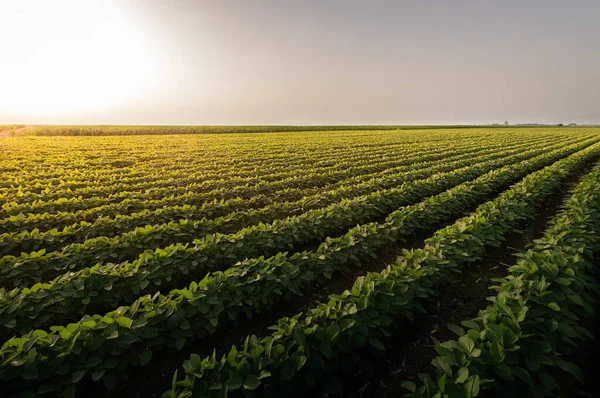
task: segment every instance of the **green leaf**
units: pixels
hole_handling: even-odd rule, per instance
[[[584,305],[582,300],[580,296],[575,294],[571,295],[566,296],[570,299],[570,300],[579,305],[582,306]]]
[[[243,385],[244,389],[249,390],[253,390],[257,388],[261,383],[259,379],[254,375],[249,375],[245,377]]]
[[[497,375],[502,378],[506,380],[514,380],[514,377],[512,373],[510,368],[506,365],[505,364],[501,364],[497,366],[496,366],[494,370]]]
[[[271,375],[271,374],[268,370],[264,369],[262,369],[258,377],[260,379],[261,379],[272,376]]]
[[[71,378],[72,382],[72,383],[76,383],[80,381],[83,377],[86,372],[86,370],[79,370],[75,372],[74,371]]]
[[[497,363],[501,363],[503,362],[505,357],[504,350],[503,346],[497,341],[494,341],[491,345],[490,349],[490,353],[493,358]]]
[[[416,389],[417,387],[415,383],[410,381],[405,381],[401,382],[401,387],[408,390],[413,393],[416,393]]]
[[[440,377],[439,377],[437,381],[437,385],[441,393],[444,393],[446,388],[446,384],[447,374],[444,374]],[[440,393],[440,398],[441,398],[441,394]]]
[[[300,329],[302,328],[296,328],[294,331],[293,336],[295,341],[299,343],[298,344],[302,346],[306,345],[306,335],[303,330]]]
[[[148,349],[149,350],[145,350],[140,356],[140,363],[143,367],[144,366],[147,364],[148,364],[152,357],[152,351]]]
[[[356,323],[355,320],[348,318],[344,318],[340,323],[340,331],[343,331],[352,327]]]
[[[101,363],[102,363],[102,358],[97,356],[94,356],[94,357],[87,358],[89,359],[85,362],[85,367],[89,368],[93,368],[97,366]]]
[[[478,323],[473,321],[462,321],[461,324],[462,325],[465,327],[479,331],[480,331],[480,328]]]
[[[459,344],[463,349],[465,352],[470,354],[475,346],[475,344],[473,340],[467,335],[462,335],[458,340]]]
[[[453,375],[452,366],[451,368],[450,364],[441,357],[435,357],[431,362],[431,364],[435,366],[437,368],[442,372],[451,376]]]
[[[328,327],[327,328],[325,332],[325,335],[328,341],[331,341],[335,339],[338,335],[340,331],[339,326],[336,324],[335,324]]]
[[[511,368],[513,374],[515,375],[524,382],[529,385],[533,387],[534,385],[532,378],[528,371],[521,367],[516,367],[516,366]]]
[[[190,359],[190,363],[192,367],[196,370],[198,370],[200,369],[202,364],[202,360],[200,356],[197,354],[191,354]]]
[[[461,336],[465,335],[465,330],[460,327],[454,324],[448,324],[447,326],[449,330],[450,330],[454,333],[459,336]]]
[[[97,371],[92,373],[92,379],[93,381],[97,381],[100,380],[105,373],[105,370],[99,370]]]
[[[62,396],[65,398],[75,398],[76,396],[76,386],[73,384],[71,384],[67,386],[62,390]]]
[[[305,356],[300,352],[297,352],[292,355],[290,359],[296,370],[300,370],[303,367],[307,360],[307,357]]]
[[[560,368],[568,372],[574,376],[581,382],[583,382],[583,372],[578,366],[571,362],[565,361],[561,359],[558,359],[554,361]]]
[[[239,389],[242,385],[243,379],[242,381],[242,376],[239,374],[234,374],[232,377],[225,382],[225,386],[230,390],[234,390]]]
[[[560,308],[557,303],[553,302],[552,302],[548,304],[547,303],[547,308],[548,307],[555,311],[560,311]]]
[[[330,359],[333,355],[332,349],[330,345],[328,343],[324,342],[323,341],[320,345],[320,351],[323,356],[328,359]]]
[[[369,342],[372,346],[381,351],[385,351],[385,347],[382,342],[378,339],[376,338],[369,338]]]
[[[96,327],[97,323],[92,319],[85,322],[83,322],[82,326],[92,329]]]
[[[265,350],[266,349],[262,346],[256,346],[251,352],[251,358],[253,359],[257,359]]]
[[[479,388],[480,380],[478,375],[473,375],[468,378],[464,385],[468,397],[474,397],[478,395],[479,393]]]
[[[557,283],[563,286],[568,286],[571,284],[571,280],[564,278],[559,278],[561,277],[553,279],[553,282]]]
[[[464,383],[467,379],[469,375],[469,371],[468,368],[464,367],[463,367],[459,369],[456,374],[456,382],[460,384]]]
[[[480,337],[481,336],[480,332],[474,329],[469,329],[467,332],[467,334],[472,340],[477,341]]]
[[[108,390],[112,390],[115,386],[116,382],[114,375],[109,373],[110,374],[105,375],[102,379],[105,385]]]
[[[121,316],[121,317],[116,318],[116,322],[123,327],[130,329],[133,322],[130,318],[124,317]]]
[[[22,356],[21,358],[17,360],[13,360],[10,362],[11,366],[20,366],[26,363],[28,358],[26,357],[28,356]]]
[[[230,366],[234,367],[237,366],[237,356],[238,352],[236,347],[232,345],[232,347],[227,356],[227,360],[230,365]]]
[[[184,338],[180,338],[176,340],[175,345],[175,346],[178,351],[182,349],[184,346],[186,342],[186,339]]]
[[[558,325],[558,331],[563,334],[570,338],[574,338],[578,337],[578,334],[569,324],[560,322]]]

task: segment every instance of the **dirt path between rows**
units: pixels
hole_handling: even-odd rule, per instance
[[[0,130],[0,138],[7,138],[11,137],[11,131],[14,131],[14,133],[18,133],[26,129],[30,129],[34,127],[34,126],[29,125],[24,127],[23,127],[13,130],[8,129],[6,130]]]

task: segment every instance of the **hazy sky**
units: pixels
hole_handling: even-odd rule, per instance
[[[0,0],[0,123],[263,124],[395,124],[525,122],[600,122],[600,1],[508,0],[497,1],[269,0],[161,0],[65,1]]]

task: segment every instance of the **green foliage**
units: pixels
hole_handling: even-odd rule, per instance
[[[254,336],[248,337],[245,347],[265,347],[265,356],[253,359],[242,350],[230,351],[226,362],[213,356],[197,362],[197,367],[186,361],[186,375],[184,379],[174,383],[173,389],[164,395],[185,397],[193,390],[197,396],[225,396],[230,392],[210,388],[235,376],[267,371],[273,376],[265,381],[260,395],[293,388],[297,394],[299,385],[305,382],[311,387],[319,386],[332,393],[341,393],[340,386],[335,382],[344,371],[342,364],[353,364],[369,346],[380,352],[385,348],[380,339],[385,339],[385,329],[382,325],[383,318],[396,319],[402,314],[411,319],[413,313],[423,309],[419,301],[435,294],[435,286],[444,280],[448,280],[453,270],[482,256],[486,247],[501,244],[503,236],[518,224],[519,220],[533,217],[537,206],[575,169],[587,159],[596,155],[598,148],[594,147],[563,160],[530,175],[494,200],[481,205],[473,214],[439,231],[427,241],[424,249],[407,252],[398,262],[380,273],[370,273],[358,279],[352,289],[339,295],[331,295],[330,301],[290,318],[282,318],[271,335],[259,340]],[[498,344],[514,344],[519,338],[519,331],[513,328],[525,315],[526,311],[512,312],[499,298],[499,310],[508,317],[506,327],[485,329],[483,326],[465,333],[457,327],[453,328],[461,335],[458,340],[439,345],[438,350],[449,355],[438,357],[434,363],[441,372],[435,381],[427,375],[424,385],[418,388],[408,383],[403,384],[417,396],[434,396],[437,392],[453,396],[474,397],[489,383],[488,375],[469,365],[471,361],[487,361],[487,352],[478,344],[482,334]],[[531,382],[531,375],[527,370],[517,365],[510,368],[496,367],[503,377]],[[290,363],[295,355],[303,355],[310,364],[314,361],[324,364],[316,372],[311,368],[296,370]],[[497,345],[494,354],[511,364],[515,353]],[[295,336],[298,329],[304,332],[306,340],[299,344]],[[353,321],[343,331],[340,325],[347,320]],[[244,365],[243,371],[232,365],[242,361]],[[207,387],[197,393],[197,383]]]
[[[259,224],[229,235],[217,233],[195,241],[193,245],[177,244],[144,253],[135,261],[116,264],[100,264],[61,276],[48,283],[38,283],[29,288],[6,291],[0,290],[0,336],[8,336],[16,327],[22,334],[36,328],[73,321],[75,316],[89,314],[89,308],[108,309],[129,303],[136,297],[163,289],[169,289],[189,283],[189,275],[200,275],[223,268],[245,258],[263,260],[263,255],[276,255],[276,262],[287,260],[287,256],[280,252],[283,248],[292,248],[299,242],[309,242],[326,237],[330,231],[343,230],[351,226],[386,214],[391,210],[414,202],[511,162],[511,157],[489,161],[437,174],[422,180],[406,182],[398,187],[380,191],[341,202],[321,209],[311,210],[298,216],[277,220],[271,224]],[[524,167],[540,164],[544,165],[586,146],[585,154],[593,153],[595,147],[588,147],[592,143],[587,141],[559,149],[526,162]],[[397,239],[389,233],[372,238],[380,242],[374,248]],[[304,254],[298,253],[293,267],[305,267],[305,263],[314,264],[314,260],[303,260]],[[333,253],[335,264],[341,265],[338,258],[339,254]],[[295,287],[286,284],[282,285],[295,293]],[[227,270],[224,275],[228,275],[241,267],[236,267],[233,271]],[[350,260],[359,261],[356,256],[349,255]],[[291,270],[286,270],[286,274],[292,275]],[[378,228],[367,224],[367,228]]]
[[[14,287],[27,287],[37,282],[48,281],[66,270],[76,270],[84,267],[91,262],[114,263],[134,259],[145,251],[165,247],[170,244],[193,241],[196,237],[215,232],[235,232],[247,225],[267,223],[311,210],[318,210],[324,207],[328,210],[338,201],[396,187],[401,183],[429,177],[437,171],[446,171],[479,161],[483,162],[499,158],[526,159],[533,154],[540,154],[556,147],[543,145],[523,152],[521,147],[506,152],[494,153],[495,147],[487,148],[474,159],[471,148],[460,151],[451,150],[452,156],[448,158],[447,153],[428,148],[425,155],[394,160],[394,165],[410,163],[410,165],[387,170],[383,176],[379,173],[391,164],[388,160],[384,165],[349,167],[341,171],[335,171],[336,175],[359,175],[326,185],[331,191],[324,191],[320,186],[291,191],[287,186],[285,190],[285,199],[300,199],[289,202],[280,196],[268,197],[260,191],[251,199],[236,198],[221,202],[213,201],[198,207],[193,205],[173,206],[154,211],[146,210],[155,206],[145,202],[143,211],[116,218],[103,217],[92,223],[85,222],[66,227],[61,231],[54,228],[42,233],[38,229],[17,233],[6,233],[0,236],[0,246],[6,253],[61,247],[80,236],[101,236],[65,246],[61,251],[23,253],[20,257],[5,256],[0,261],[0,282],[12,283]],[[300,185],[331,182],[332,178],[323,171],[315,171],[308,180],[295,178],[295,182]],[[42,228],[43,223],[30,215],[31,219],[26,221],[18,217],[21,226],[30,223]],[[162,224],[145,225],[150,222],[165,220],[179,215],[187,218]],[[282,187],[271,184],[261,184],[266,192]],[[364,175],[365,167],[374,168],[379,172]],[[129,231],[112,238],[106,237],[119,232],[114,228]],[[155,200],[157,206],[163,207],[170,204],[160,200]],[[230,196],[236,194],[235,190],[226,190]],[[206,193],[207,198],[215,195],[213,191]],[[415,170],[415,163],[419,164],[421,170]],[[444,159],[444,165],[438,165],[440,159]],[[43,212],[38,218],[47,218]],[[253,185],[252,190],[262,189]],[[299,238],[294,244],[303,243]],[[56,217],[51,217],[52,222],[56,222]],[[254,208],[266,203],[265,207]],[[197,193],[193,200],[199,200]]]
[[[0,182],[0,197],[7,199],[0,209],[1,252],[21,255],[0,257],[0,304],[0,390],[8,394],[77,396],[83,383],[100,382],[109,390],[118,385],[132,367],[149,365],[161,350],[185,350],[190,341],[210,336],[301,294],[308,287],[368,262],[381,248],[427,230],[441,222],[451,220],[511,184],[526,178],[470,215],[438,231],[421,250],[408,251],[384,271],[360,277],[349,290],[292,317],[280,319],[266,338],[248,337],[242,346],[234,346],[220,357],[192,355],[184,364],[182,380],[175,373],[172,390],[165,396],[273,396],[317,390],[336,395],[344,391],[343,377],[358,369],[374,372],[367,359],[386,354],[386,343],[400,321],[409,322],[437,292],[437,286],[458,269],[482,257],[487,247],[500,245],[507,231],[535,214],[535,209],[574,169],[599,153],[598,136],[584,132],[579,134],[531,133],[523,139],[489,132],[457,133],[431,131],[427,137],[396,132],[346,132],[327,141],[320,134],[304,135],[306,142],[273,133],[265,159],[249,150],[260,151],[267,135],[238,136],[164,137],[176,146],[197,142],[209,143],[202,156],[190,156],[190,148],[130,152],[114,138],[85,138],[96,147],[84,152],[76,138],[63,137],[58,145],[42,138],[15,138],[21,145],[36,145],[28,164],[43,163],[45,150],[39,143],[79,148],[77,153],[51,159],[57,170],[34,169],[24,174],[17,161],[22,150],[7,150],[6,179]],[[472,361],[495,358],[494,376],[553,386],[553,379],[514,362],[517,350],[506,347],[524,337],[511,327],[528,319],[532,310],[515,311],[499,298],[510,327],[487,332],[477,321],[451,326],[458,340],[444,343],[444,348]],[[578,281],[551,268],[552,282],[567,290],[540,305],[553,314],[543,326],[570,341],[585,331],[558,316],[574,305],[589,311],[588,297],[578,289]],[[472,397],[492,383],[474,368],[436,360],[441,376],[422,380],[425,385],[402,384],[415,394],[436,390],[450,395],[455,387]],[[159,153],[170,154],[188,164],[154,166]],[[578,368],[558,357],[552,364],[578,375]],[[149,137],[128,137],[128,142],[155,146]],[[322,242],[317,249],[294,252],[297,248],[314,241]],[[107,159],[95,159],[100,146],[115,169],[106,169]],[[486,336],[495,338],[487,352],[478,343]],[[302,157],[284,149],[289,144],[302,147]],[[78,170],[82,164],[98,162],[100,169]],[[255,142],[237,146],[233,138]],[[148,167],[133,166],[139,156]],[[545,350],[536,361],[549,362]],[[247,150],[246,162],[238,159]]]
[[[580,319],[593,316],[592,304],[599,291],[594,276],[598,274],[592,256],[600,250],[600,166],[597,166],[576,188],[541,239],[537,240],[510,270],[511,274],[493,288],[498,292],[488,308],[482,311],[476,319],[463,322],[468,334],[475,336],[472,345],[480,354],[476,356],[468,355],[465,346],[454,340],[441,343],[436,348],[439,356],[433,360],[438,372],[432,376],[427,376],[427,380],[437,380],[439,386],[429,390],[425,384],[420,387],[404,384],[411,397],[432,397],[445,392],[450,397],[462,397],[477,396],[479,390],[465,385],[464,374],[474,374],[486,382],[482,386],[488,395],[512,397],[517,396],[551,396],[559,386],[554,378],[558,371],[564,371],[582,381],[582,372],[576,365],[564,359],[572,353],[572,348],[578,343],[591,337],[588,331],[580,325]]]

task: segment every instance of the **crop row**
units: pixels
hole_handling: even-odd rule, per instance
[[[202,337],[227,323],[228,318],[236,319],[245,312],[259,311],[269,303],[273,305],[279,294],[292,295],[303,286],[318,278],[360,263],[370,256],[381,246],[414,233],[462,211],[498,188],[540,166],[541,160],[531,161],[505,167],[458,186],[425,202],[399,210],[390,215],[383,225],[371,224],[354,228],[342,238],[330,239],[315,252],[299,253],[287,259],[282,254],[267,260],[263,258],[248,261],[224,273],[218,273],[191,285],[189,289],[176,290],[167,296],[142,297],[129,307],[124,307],[105,315],[86,316],[77,324],[51,328],[51,333],[36,331],[7,343],[11,357],[20,346],[20,354],[11,359],[40,378],[52,378],[50,384],[39,388],[54,389],[75,383],[70,375],[76,374],[80,380],[86,375],[96,380],[106,376],[105,382],[110,385],[115,372],[121,372],[132,364],[144,365],[151,359],[151,351],[143,351],[146,345],[163,347],[170,341],[179,349],[189,337]],[[543,177],[550,174],[558,181],[565,178],[569,170],[599,151],[600,146],[596,145],[554,165],[541,172]],[[29,354],[34,347],[36,355]],[[538,180],[530,175],[529,180]]]
[[[381,169],[392,167],[399,161],[405,164],[412,157],[430,153],[438,153],[444,149],[448,151],[447,145],[427,147],[409,148],[404,144],[395,148],[385,147],[358,154],[352,152],[329,158],[309,159],[305,162],[291,162],[278,166],[265,162],[268,166],[246,170],[239,168],[222,169],[209,172],[200,169],[204,159],[189,162],[170,172],[153,168],[149,171],[150,175],[142,178],[137,177],[134,183],[126,179],[110,180],[103,184],[90,184],[89,180],[71,184],[67,181],[59,186],[34,187],[30,189],[30,186],[0,189],[0,201],[23,203],[34,201],[74,197],[86,198],[100,196],[113,200],[137,194],[161,194],[165,189],[172,188],[207,191],[214,189],[221,184],[225,186],[252,185],[262,181],[275,181],[290,177],[298,177],[335,171],[350,172],[348,168],[358,170],[362,168],[379,164]],[[538,141],[531,138],[532,142]]]
[[[394,166],[398,163],[403,166],[426,161],[441,160],[445,158],[478,150],[477,147],[470,146],[457,149],[452,149],[444,153],[425,151],[425,155],[409,156],[398,162],[397,158],[384,162],[385,166],[381,168],[370,164],[341,170],[331,169],[327,172],[317,172],[304,175],[297,175],[293,173],[285,173],[285,178],[273,181],[263,178],[252,178],[247,181],[233,180],[229,182],[218,180],[196,185],[174,186],[150,190],[141,193],[129,192],[118,193],[114,196],[90,197],[85,198],[73,197],[65,197],[52,200],[38,200],[22,203],[11,201],[6,202],[2,207],[2,214],[7,217],[30,213],[35,214],[48,212],[88,210],[87,218],[96,215],[114,215],[147,209],[154,209],[158,206],[171,205],[173,200],[176,204],[188,203],[197,204],[216,199],[224,199],[240,197],[247,198],[263,193],[274,192],[288,188],[300,188],[337,182],[346,178],[363,174],[365,171],[378,172]],[[491,144],[487,143],[479,145],[485,149]],[[490,149],[498,149],[493,144]]]
[[[542,397],[551,395],[561,386],[555,377],[564,371],[581,380],[582,372],[574,363],[568,361],[578,343],[590,338],[590,332],[581,325],[581,320],[595,315],[594,303],[598,293],[597,280],[598,273],[593,254],[600,253],[600,168],[596,168],[582,180],[543,236],[520,257],[516,265],[509,268],[510,275],[493,288],[498,292],[490,306],[474,319],[462,321],[464,328],[453,326],[458,339],[441,342],[436,348],[439,354],[432,362],[436,369],[434,376],[422,376],[422,384],[418,388],[412,381],[403,383],[414,398],[431,397],[439,393],[451,398],[476,396],[480,394],[511,397],[518,396]]]
[[[43,160],[54,167],[47,172],[40,168],[40,159],[23,157],[23,151],[34,150],[26,148],[19,148],[18,156],[12,159],[8,152],[2,165],[5,176],[0,186],[7,190],[32,189],[39,192],[64,188],[70,189],[92,185],[108,186],[112,183],[140,183],[156,181],[156,175],[171,176],[179,171],[184,173],[179,177],[184,179],[196,177],[204,179],[221,171],[224,176],[233,175],[237,173],[260,174],[270,169],[283,171],[290,168],[297,168],[302,165],[317,166],[334,166],[338,160],[348,160],[353,157],[362,157],[377,153],[385,154],[386,150],[392,153],[403,150],[409,152],[424,146],[405,143],[392,142],[375,146],[362,144],[349,144],[347,148],[326,147],[316,152],[322,156],[317,156],[314,150],[298,150],[291,154],[269,145],[272,153],[252,157],[231,148],[208,147],[206,152],[187,148],[179,153],[175,147],[169,154],[150,149],[138,154],[127,152],[126,154],[116,153],[102,147],[93,148],[90,154],[85,153],[78,158],[76,153],[77,147],[70,152],[70,156],[64,159],[64,165],[61,169],[61,161],[56,151],[51,151]],[[103,151],[104,156],[98,157],[98,151]]]
[[[450,280],[450,274],[468,263],[482,258],[487,247],[501,245],[503,237],[523,220],[533,218],[543,199],[551,194],[583,160],[599,153],[588,151],[588,156],[572,157],[530,175],[494,200],[479,207],[476,212],[439,231],[427,241],[424,249],[405,251],[395,264],[380,273],[371,273],[358,279],[351,289],[339,295],[331,295],[329,301],[290,318],[284,318],[271,328],[272,334],[261,339],[250,335],[241,348],[234,347],[220,358],[215,355],[203,358],[194,354],[184,363],[185,379],[179,379],[175,376],[172,390],[165,393],[165,397],[281,396],[305,396],[316,390],[339,394],[343,389],[342,376],[349,376],[359,368],[367,374],[374,372],[367,358],[385,351],[384,341],[394,334],[396,326],[411,320],[416,312],[423,311],[422,302],[435,295],[439,282]],[[474,380],[467,378],[468,384]]]
[[[43,145],[39,145],[39,139],[4,141],[3,150],[4,160],[1,168],[4,178],[0,183],[0,187],[10,187],[39,185],[44,186],[61,184],[67,181],[84,181],[95,182],[113,180],[116,172],[122,179],[131,176],[144,177],[153,171],[161,173],[175,171],[188,162],[198,163],[198,169],[207,172],[233,168],[240,169],[262,169],[266,165],[274,167],[315,158],[316,154],[321,154],[320,158],[331,159],[346,156],[350,152],[358,153],[388,146],[404,145],[408,147],[419,146],[424,143],[446,142],[450,145],[475,139],[486,141],[497,136],[489,132],[459,135],[451,135],[445,132],[424,137],[414,134],[402,134],[392,133],[369,137],[365,132],[352,135],[327,136],[323,135],[279,136],[273,141],[265,139],[275,136],[256,136],[255,140],[247,136],[235,137],[169,137],[165,139],[153,140],[146,138],[129,138],[125,141],[113,138],[95,139],[78,140],[66,138],[56,142],[42,139]],[[502,134],[505,140],[518,142],[518,134]],[[562,137],[566,134],[552,134]]]
[[[177,176],[183,181],[199,179],[211,179],[220,176],[236,175],[247,176],[264,174],[266,169],[284,169],[304,167],[309,168],[314,167],[333,166],[341,162],[350,162],[353,158],[358,164],[361,159],[380,153],[383,157],[390,158],[401,153],[407,154],[427,148],[454,147],[466,147],[481,140],[481,137],[473,137],[466,140],[419,143],[403,142],[395,142],[365,147],[363,142],[358,146],[354,143],[345,145],[341,148],[330,149],[328,146],[317,151],[311,150],[298,156],[298,151],[291,153],[276,162],[268,157],[256,158],[241,161],[235,157],[236,153],[228,154],[227,163],[212,163],[205,153],[200,156],[193,156],[194,152],[185,152],[174,159],[178,164],[174,168],[173,161],[160,165],[152,158],[144,158],[145,164],[131,169],[132,176],[128,176],[125,169],[113,169],[108,162],[96,172],[107,174],[105,179],[91,179],[89,175],[85,175],[80,178],[68,176],[68,181],[34,181],[40,172],[34,174],[26,171],[19,173],[25,180],[23,187],[16,183],[14,188],[0,188],[0,193],[17,192],[25,188],[38,193],[50,187],[54,191],[64,189],[70,192],[82,187],[86,188],[91,184],[98,187],[108,187],[116,183],[131,185],[149,183],[162,184],[163,180],[157,180],[156,175],[167,177],[175,177],[177,172],[183,172]],[[521,138],[533,142],[552,137],[563,139],[569,136],[553,134],[541,134]],[[519,142],[519,139],[508,139],[504,136],[486,138],[486,141],[500,143]],[[277,153],[277,148],[272,148],[272,152]],[[30,174],[33,181],[26,179]],[[144,175],[137,175],[144,170]],[[156,160],[161,159],[158,154]],[[217,159],[225,161],[222,157]]]
[[[151,293],[159,289],[170,289],[186,283],[190,277],[226,267],[236,261],[269,253],[274,254],[303,242],[322,239],[333,231],[341,231],[355,224],[369,221],[375,217],[382,216],[402,206],[417,202],[425,197],[436,194],[503,165],[513,163],[511,158],[500,160],[493,160],[449,172],[436,174],[426,179],[404,183],[400,187],[379,191],[321,209],[309,211],[299,216],[246,228],[233,235],[212,234],[194,242],[194,247],[179,244],[143,254],[136,261],[119,264],[100,264],[72,273],[68,273],[48,283],[40,283],[24,289],[0,290],[0,322],[2,326],[0,335],[5,336],[8,330],[16,328],[24,332],[43,325],[64,323],[75,316],[102,311],[132,301],[141,294]],[[548,157],[560,158],[587,145],[579,144],[552,152]],[[596,144],[583,153],[593,152]]]
[[[6,228],[13,226],[19,226],[22,224],[31,225],[35,225],[41,220],[31,219],[35,217],[44,219],[51,218],[59,215],[49,213],[43,214],[36,214],[22,215],[9,217],[0,223]],[[351,175],[345,176],[340,174],[339,178],[322,178],[317,175],[307,179],[303,182],[298,180],[298,187],[303,188],[312,186],[321,187],[323,183],[343,183],[352,179]],[[118,215],[118,206],[115,211],[114,206],[100,206],[96,208],[90,208],[83,212],[77,212],[82,219],[92,219],[98,216],[105,216],[108,214]],[[178,205],[186,202],[184,197],[175,202],[166,200],[162,202],[158,201],[150,202],[134,197],[137,208],[156,208],[157,206],[174,205]],[[363,171],[366,179],[370,175],[376,175],[380,173],[392,172],[396,169],[388,167],[394,163],[385,160],[383,168],[379,164],[367,165]],[[403,170],[407,168],[406,163],[410,164],[419,163],[426,161],[432,161],[440,158],[430,154],[414,159],[404,160],[397,166]],[[209,199],[212,201],[217,198],[223,199],[222,194],[227,191],[226,189],[220,190],[217,189],[202,196],[197,201],[203,202]],[[246,192],[242,188],[241,195],[247,197],[253,195],[259,195],[262,193],[256,190],[256,187],[247,187]],[[76,202],[77,198],[72,198],[68,202]],[[133,202],[129,201],[120,206],[122,207]],[[276,192],[272,187],[266,191]],[[65,212],[59,212],[60,216],[64,217]],[[361,173],[358,173],[354,178],[360,177]],[[210,194],[216,195],[211,198]],[[311,179],[316,179],[312,183]]]
[[[102,216],[107,210],[107,206],[82,212],[61,212],[57,214],[48,213],[13,216],[0,221],[0,231],[10,231],[0,235],[0,247],[5,254],[34,251],[44,248],[48,250],[55,250],[69,243],[80,241],[84,238],[92,238],[100,236],[111,236],[140,227],[153,224],[159,224],[179,219],[208,219],[226,216],[233,212],[241,211],[289,202],[295,212],[313,208],[313,203],[329,200],[333,201],[368,193],[375,189],[387,188],[398,185],[408,175],[414,178],[423,178],[428,175],[427,171],[434,166],[439,170],[451,170],[452,166],[468,164],[473,155],[465,154],[447,158],[445,163],[434,161],[425,161],[412,165],[350,178],[334,183],[316,187],[288,189],[272,192],[257,192],[250,198],[235,198],[226,200],[206,202],[199,206],[182,204],[176,199],[139,202],[146,210],[128,215]],[[490,150],[478,154],[477,158],[481,158],[488,154],[490,158],[516,153],[519,149],[508,149],[504,152]],[[90,217],[94,222],[79,221]],[[534,149],[547,147],[543,145],[530,147]],[[101,216],[94,220],[94,213]],[[117,213],[118,210],[112,208],[111,212]],[[208,200],[211,195],[204,195]],[[418,171],[425,168],[426,172]],[[555,147],[550,144],[549,149]],[[456,162],[462,159],[462,163]],[[57,229],[63,227],[62,231]]]
[[[334,201],[351,197],[359,193],[376,191],[398,185],[401,181],[396,175],[394,180],[385,179],[375,186],[373,181],[321,194],[314,198],[306,197],[299,202],[278,202],[261,209],[234,212],[212,220],[204,219],[197,221],[187,220],[144,227],[113,238],[103,237],[87,240],[81,244],[72,244],[60,251],[25,254],[19,257],[6,256],[0,259],[0,285],[26,286],[36,282],[52,279],[51,275],[58,275],[61,271],[74,270],[92,262],[97,263],[131,260],[144,251],[182,242],[191,242],[194,238],[217,232],[233,232],[245,225],[272,222],[277,219],[293,215],[298,212],[330,205]],[[47,242],[59,244],[76,235],[73,230],[68,230],[61,233],[56,232],[42,233],[23,233],[15,235],[5,235],[0,244],[4,252],[10,252],[12,248],[31,248],[35,249],[51,247]],[[513,152],[517,154],[509,157],[515,161],[522,160],[553,149],[559,145],[519,152],[511,151],[484,158],[489,161],[495,157],[508,158]],[[410,173],[402,174],[404,181],[413,179]],[[475,164],[479,157],[469,159],[469,164]],[[94,235],[92,228],[88,228],[85,235]],[[105,226],[103,232],[108,232]],[[421,177],[428,176],[421,173]]]

